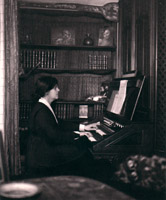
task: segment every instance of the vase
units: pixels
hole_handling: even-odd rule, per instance
[[[90,34],[88,34],[90,33],[86,34],[86,36],[83,42],[83,45],[90,46],[92,46],[94,43],[93,39],[92,39]]]

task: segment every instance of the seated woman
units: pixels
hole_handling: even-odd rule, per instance
[[[73,130],[90,130],[94,129],[90,125],[86,125],[80,124],[80,125],[68,123],[61,120],[57,118],[51,106],[51,104],[54,100],[58,99],[58,94],[60,90],[58,87],[58,80],[54,77],[46,76],[42,76],[37,80],[36,87],[36,93],[38,96],[38,101],[34,107],[31,114],[29,124],[29,138],[27,148],[27,168],[30,175],[34,174],[35,176],[40,175],[40,176],[49,174],[53,175],[56,171],[58,166],[62,169],[64,165],[65,166],[76,161],[83,160],[87,152],[87,142],[85,137],[83,140],[76,140]]]

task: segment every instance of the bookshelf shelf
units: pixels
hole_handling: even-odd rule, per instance
[[[114,69],[110,70],[95,70],[97,69],[91,70],[82,70],[84,69],[80,70],[76,69],[77,70],[66,70],[50,69],[37,69],[33,72],[36,73],[41,73],[45,72],[53,74],[64,74],[62,73],[67,74],[67,73],[70,74],[92,74],[101,75],[105,75],[113,73],[117,70]]]
[[[104,102],[94,101],[73,101],[61,100],[56,101],[58,102],[54,102],[60,104],[65,104],[63,103],[67,104],[71,104],[82,105],[80,104],[87,105],[96,105],[94,104],[98,105],[96,104],[100,105],[98,104],[102,105],[103,103]]]
[[[112,52],[116,51],[116,47],[114,46],[58,46],[46,44],[47,45],[41,44],[43,45],[31,44],[21,44],[20,46],[21,48],[32,49],[47,49],[51,50],[49,49],[62,50],[71,50],[69,51],[76,50],[91,51],[112,51]]]

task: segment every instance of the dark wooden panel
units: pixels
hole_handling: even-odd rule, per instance
[[[157,87],[157,94],[156,92],[157,98],[157,114],[156,129],[155,140],[156,138],[155,145],[155,151],[160,154],[165,155],[166,155],[166,102],[166,75],[166,31],[165,33],[166,27],[166,11],[165,13],[166,7],[166,2],[163,0],[157,1],[158,5],[158,63],[157,80],[158,78]]]

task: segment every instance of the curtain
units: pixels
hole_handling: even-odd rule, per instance
[[[19,133],[19,117],[18,110],[19,106],[18,95],[18,85],[19,81],[18,76],[19,63],[18,44],[18,27],[17,21],[18,23],[17,14],[18,10],[17,9],[17,0],[6,0],[4,1],[5,5],[5,41],[6,45],[5,50],[5,147],[7,158],[7,162],[9,177],[19,175],[21,172],[20,156]]]

